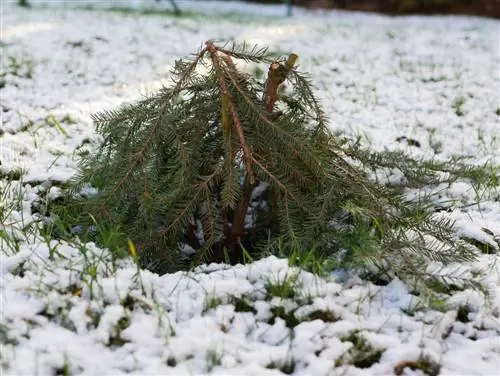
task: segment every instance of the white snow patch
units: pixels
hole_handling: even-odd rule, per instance
[[[169,82],[169,68],[175,60],[194,51],[206,39],[213,37],[266,44],[272,49],[299,53],[301,70],[310,71],[333,127],[352,137],[360,135],[376,150],[389,149],[445,160],[453,156],[469,156],[474,164],[500,163],[499,126],[498,21],[469,17],[393,17],[344,12],[295,10],[294,18],[286,18],[284,5],[266,6],[229,1],[179,1],[182,9],[202,13],[199,17],[173,18],[164,14],[147,16],[75,9],[75,1],[29,0],[35,8],[24,11],[11,0],[2,5],[2,67],[13,57],[22,66],[18,72],[7,72],[2,90],[0,150],[1,173],[23,170],[23,184],[0,180],[1,205],[16,202],[0,223],[0,231],[19,243],[0,242],[1,339],[2,355],[0,362],[5,375],[51,375],[68,368],[73,375],[176,374],[281,375],[280,369],[293,363],[295,375],[389,375],[400,362],[416,361],[423,356],[440,365],[442,375],[491,375],[500,373],[500,266],[498,253],[480,255],[475,263],[443,266],[436,263],[429,266],[428,272],[453,272],[465,279],[477,278],[489,293],[488,298],[469,287],[457,290],[438,309],[422,309],[422,299],[397,278],[385,286],[377,286],[344,272],[342,278],[322,278],[288,266],[287,260],[270,257],[245,266],[203,265],[191,272],[160,275],[138,270],[131,259],[112,265],[110,253],[91,243],[81,245],[87,252],[64,242],[46,242],[34,236],[26,238],[23,229],[36,224],[37,216],[31,214],[31,204],[46,192],[51,199],[62,193],[55,182],[65,182],[76,173],[76,155],[98,140],[89,114],[131,102]],[[500,207],[497,190],[481,193],[468,181],[423,190],[443,204],[452,202],[458,208],[450,214],[460,235],[495,246],[500,232]],[[380,360],[366,370],[348,365],[333,367],[355,345],[342,339],[354,333],[361,335],[373,348],[383,351]],[[96,7],[125,6],[167,9],[170,2],[84,0],[76,3]],[[297,300],[269,297],[265,286],[282,284],[291,277]],[[420,148],[396,140],[401,135],[419,141]],[[310,318],[313,312],[328,313],[329,321]],[[457,321],[457,312],[465,306],[467,322]],[[393,183],[401,180],[401,174],[393,171],[386,178]],[[95,189],[86,187],[81,194],[94,195]],[[284,312],[283,318],[273,314],[278,308]],[[421,374],[406,368],[406,375]],[[458,115],[456,103],[463,103]],[[295,318],[300,323],[289,328]]]

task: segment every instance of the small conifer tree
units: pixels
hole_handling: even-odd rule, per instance
[[[94,119],[102,139],[97,149],[83,158],[80,172],[72,184],[72,198],[89,184],[98,189],[96,195],[73,201],[71,212],[76,215],[76,221],[87,228],[95,224],[120,230],[125,244],[128,237],[133,241],[146,267],[163,272],[179,269],[186,258],[183,248],[192,250],[188,264],[213,261],[243,262],[246,250],[255,257],[263,252],[314,252],[323,259],[336,260],[348,266],[365,266],[369,264],[390,268],[403,278],[422,277],[429,260],[447,262],[473,259],[474,255],[457,241],[447,217],[437,217],[418,202],[408,202],[401,191],[368,178],[367,171],[381,167],[399,168],[410,182],[427,183],[437,176],[430,167],[423,172],[418,163],[403,155],[388,157],[365,150],[334,135],[329,131],[325,114],[311,87],[310,78],[295,68],[296,54],[277,60],[265,49],[243,45],[217,45],[209,40],[192,59],[177,61],[172,72],[173,84],[136,103],[94,115]],[[267,78],[262,82],[237,68],[239,62],[262,63],[269,67]],[[285,82],[293,89],[290,93],[281,90]]]

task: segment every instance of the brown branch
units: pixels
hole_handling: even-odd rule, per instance
[[[236,110],[232,96],[229,91],[228,86],[222,74],[223,70],[217,58],[217,49],[212,41],[206,41],[207,50],[210,54],[214,66],[219,72],[219,88],[223,97],[227,98],[227,105],[229,109],[234,126],[238,135],[245,162],[245,166],[247,175],[251,184],[255,183],[255,178],[252,169],[251,156],[251,152],[246,143],[245,138],[239,117]]]
[[[247,104],[256,112],[258,116],[263,122],[269,126],[273,127],[275,131],[282,134],[282,137],[291,138],[293,139],[293,137],[283,129],[275,124],[270,118],[272,114],[265,115],[261,109],[257,107],[256,103],[243,92],[243,90],[238,83],[231,73],[228,71],[226,73],[230,80],[232,85],[239,91]],[[306,150],[308,146],[302,143],[299,139],[294,140],[303,147],[303,150]],[[255,149],[252,154],[256,154]],[[316,156],[312,155],[313,159]],[[300,154],[296,155],[300,157]]]
[[[279,98],[278,91],[279,87],[286,79],[288,73],[293,67],[298,57],[296,54],[290,54],[288,59],[285,65],[275,62],[270,64],[264,90],[263,101],[268,111],[272,112],[276,102]]]

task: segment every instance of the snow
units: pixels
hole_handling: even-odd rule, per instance
[[[24,185],[0,181],[1,206],[22,196],[0,226],[1,234],[12,234],[17,240],[17,252],[1,239],[0,282],[0,330],[2,375],[53,375],[67,371],[73,375],[173,374],[279,375],[292,365],[294,375],[390,375],[401,362],[427,359],[440,365],[440,375],[492,375],[500,373],[500,254],[484,254],[474,263],[448,266],[463,276],[477,276],[488,297],[470,288],[458,289],[443,303],[428,308],[409,286],[396,279],[382,287],[340,271],[328,279],[289,267],[286,260],[271,257],[243,266],[206,265],[191,272],[160,276],[138,268],[130,259],[113,264],[109,253],[93,244],[73,245],[39,238],[30,205],[46,192],[52,199],[60,193],[59,185],[74,176],[78,153],[98,142],[89,114],[135,100],[168,82],[168,72],[175,59],[195,51],[206,39],[217,38],[269,45],[271,49],[300,54],[300,68],[311,73],[335,131],[343,131],[378,149],[405,150],[414,155],[444,159],[468,155],[475,164],[500,163],[500,88],[499,21],[469,17],[390,17],[357,13],[295,9],[294,18],[286,18],[284,6],[263,6],[235,2],[179,1],[182,9],[201,13],[186,18],[78,9],[74,5],[152,7],[169,8],[169,1],[30,1],[36,8],[28,10],[13,5],[14,1],[2,2],[2,67],[7,73],[1,95],[0,173],[23,170]],[[500,234],[500,193],[462,181],[433,189],[442,193],[441,200],[461,203],[451,214],[460,234],[497,247]],[[367,369],[345,363],[354,344],[342,339],[355,333],[382,356]],[[287,282],[292,277],[296,298],[270,297],[266,287]],[[402,136],[420,141],[421,148],[395,141]],[[14,57],[22,66],[19,72],[12,72],[7,56]],[[457,310],[467,307],[467,322],[457,320]],[[422,371],[405,368],[404,375],[423,375]],[[428,266],[442,273],[442,264]],[[299,324],[288,327],[291,315]],[[274,317],[277,309],[282,310],[282,317]]]

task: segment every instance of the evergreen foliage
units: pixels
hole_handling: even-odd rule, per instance
[[[403,154],[386,156],[368,151],[329,132],[325,114],[311,87],[310,78],[295,68],[296,54],[277,60],[267,50],[245,45],[217,45],[209,40],[192,59],[177,61],[172,72],[173,84],[138,102],[116,110],[95,114],[94,119],[102,141],[96,150],[83,157],[80,172],[72,183],[70,207],[66,205],[64,215],[88,230],[96,225],[122,233],[123,245],[132,240],[144,266],[159,272],[174,271],[186,266],[211,261],[243,262],[247,256],[258,257],[266,253],[295,254],[311,254],[333,266],[364,267],[371,265],[390,270],[402,278],[425,280],[425,267],[431,259],[445,263],[473,259],[474,254],[458,242],[448,219],[435,213],[421,202],[407,202],[400,188],[381,184],[369,178],[367,172],[383,167],[400,169],[415,186],[439,180],[439,172],[429,167],[424,169]],[[263,63],[270,67],[264,83],[238,69],[237,62]],[[83,198],[79,194],[88,184],[98,189],[97,194]],[[292,86],[293,93],[285,93],[282,89],[284,83]],[[193,254],[188,257],[182,249],[190,248]]]

